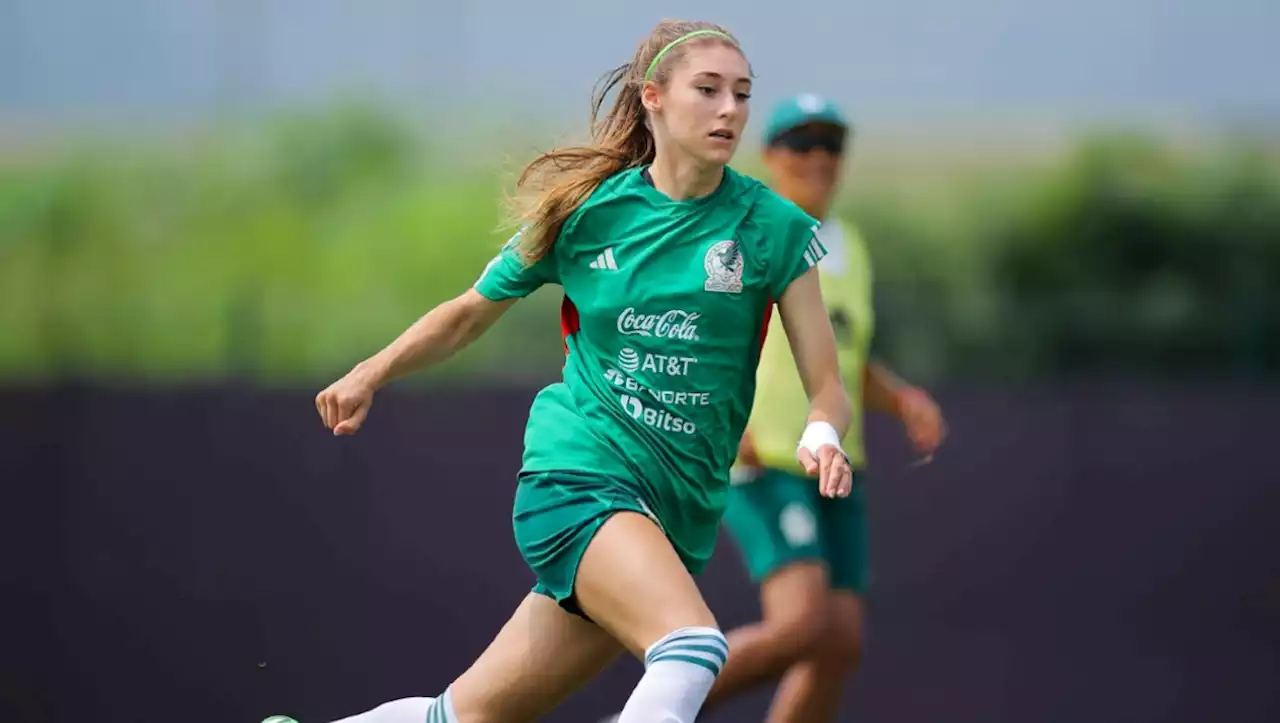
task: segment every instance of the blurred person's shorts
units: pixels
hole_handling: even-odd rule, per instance
[[[752,581],[758,584],[774,573],[790,564],[801,561],[820,561],[828,567],[832,588],[862,593],[867,586],[869,575],[867,533],[862,473],[855,470],[852,491],[847,498],[827,498],[820,495],[817,480],[786,471],[765,468],[752,482],[732,485],[723,522],[736,542]]]

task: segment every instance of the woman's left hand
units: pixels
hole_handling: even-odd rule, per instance
[[[801,447],[797,452],[797,458],[809,476],[817,476],[820,494],[828,498],[846,497],[850,494],[852,487],[852,470],[847,455],[837,445],[825,444],[818,447],[816,456],[807,448]]]

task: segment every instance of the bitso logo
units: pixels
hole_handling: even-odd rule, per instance
[[[696,426],[692,423],[679,418],[663,410],[645,406],[640,398],[625,394],[619,396],[621,405],[626,414],[648,426],[662,431],[673,432],[681,432],[692,436],[696,431]]]
[[[706,255],[704,265],[707,276],[704,289],[708,291],[727,293],[740,293],[742,289],[743,259],[737,241],[728,240],[717,242],[711,246]]]
[[[640,365],[640,358],[638,353],[632,348],[625,348],[618,354],[618,361],[620,368],[629,373],[637,371]]]
[[[643,414],[644,406],[640,399],[629,395],[620,395],[620,402],[625,412],[634,418],[640,419]]]
[[[631,306],[620,312],[616,326],[620,334],[688,341],[699,341],[696,320],[700,318],[700,314],[677,309],[668,311],[662,314],[640,314]]]

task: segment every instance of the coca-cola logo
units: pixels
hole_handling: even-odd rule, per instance
[[[620,334],[690,341],[699,341],[696,322],[700,317],[699,313],[675,309],[659,314],[639,314],[633,307],[629,307],[621,312],[617,320],[617,329]]]

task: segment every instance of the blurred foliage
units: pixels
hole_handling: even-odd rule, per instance
[[[458,148],[436,159],[418,132],[394,118],[363,108],[289,117],[252,132],[226,132],[173,144],[108,144],[0,165],[0,379],[33,382],[75,378],[127,383],[232,378],[262,382],[322,382],[383,345],[425,310],[467,287],[507,236],[498,226],[503,175],[498,151],[457,160]],[[1262,142],[1238,141],[1188,151],[1151,137],[1119,134],[1087,139],[1068,156],[1048,164],[936,169],[881,180],[871,171],[852,184],[842,210],[860,225],[873,247],[883,320],[879,343],[904,372],[923,380],[1103,373],[1257,375],[1280,372],[1280,178],[1274,150]],[[486,337],[435,373],[452,378],[551,378],[561,364],[555,290],[547,289],[518,305]]]
[[[232,377],[267,382],[299,378],[310,381],[335,374],[380,347],[422,313],[465,288],[505,240],[497,228],[499,205],[494,167],[435,170],[414,135],[392,119],[364,109],[344,109],[335,113],[285,119],[263,132],[203,138],[179,148],[99,148],[0,172],[0,375],[29,381],[69,378],[130,382]],[[555,298],[540,298],[508,313],[499,330],[441,370],[480,371],[504,358],[505,348],[545,329],[553,343],[531,344],[530,373],[557,364]]]
[[[1280,154],[1262,139],[1235,139],[1190,151],[1142,134],[1115,133],[1085,139],[1062,160],[1046,167],[962,171],[934,187],[863,185],[845,213],[860,222],[871,243],[877,269],[888,354],[924,377],[953,376],[996,379],[1087,375],[1255,377],[1280,373]]]

